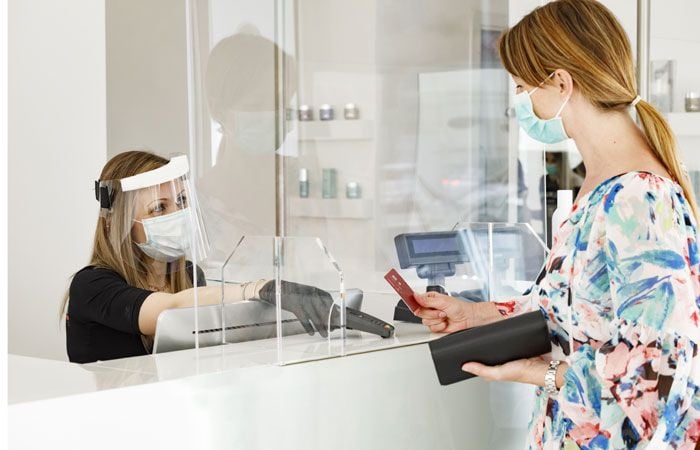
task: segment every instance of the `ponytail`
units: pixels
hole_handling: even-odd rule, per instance
[[[639,101],[635,107],[644,132],[647,140],[655,155],[665,167],[672,177],[681,187],[685,197],[696,219],[699,220],[697,202],[686,169],[681,161],[678,153],[676,141],[673,133],[667,122],[654,106],[644,101]]]

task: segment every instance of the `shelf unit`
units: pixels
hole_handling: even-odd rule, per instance
[[[356,199],[337,198],[333,199],[305,198],[290,198],[288,204],[288,211],[290,215],[294,217],[315,218],[352,219],[371,219],[374,214],[374,204],[373,200],[364,198]]]
[[[350,120],[338,119],[340,120],[320,121],[301,121],[297,122],[299,129],[299,139],[302,141],[316,141],[320,140],[324,141],[341,140],[368,140],[373,139],[374,133],[374,122],[370,120]]]

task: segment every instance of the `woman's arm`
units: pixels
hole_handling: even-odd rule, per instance
[[[194,305],[194,293],[196,288],[198,293],[198,304],[202,306],[220,304],[222,291],[221,286],[207,286],[187,289],[174,294],[161,292],[154,292],[146,298],[141,307],[138,318],[140,332],[145,335],[153,335],[155,332],[157,319],[161,312],[167,309],[190,307]],[[252,282],[239,284],[224,284],[224,303],[233,303],[257,297],[266,280],[260,280]]]
[[[512,361],[502,365],[492,366],[487,366],[479,363],[471,362],[463,365],[462,370],[484,378],[490,381],[511,381],[524,383],[544,387],[545,375],[549,367],[549,361],[539,357]],[[569,365],[565,362],[561,362],[557,368],[555,381],[557,388],[561,388],[565,382],[564,375]]]

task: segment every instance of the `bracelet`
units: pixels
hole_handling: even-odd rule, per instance
[[[558,360],[553,360],[549,362],[549,367],[545,373],[544,382],[544,386],[545,392],[549,395],[556,395],[559,391],[556,385],[556,374],[558,366],[562,363]]]
[[[250,282],[247,282],[242,284],[242,300],[248,300],[247,296],[246,295],[246,290],[248,286],[249,284],[250,286]]]
[[[249,300],[249,299],[254,297],[257,291],[258,286],[261,281],[265,281],[264,279],[260,279],[254,282],[250,281],[242,284],[242,300]],[[250,297],[249,298],[246,294],[246,290],[250,284],[253,284],[253,291]]]
[[[263,279],[260,279],[254,282],[252,297],[254,297],[255,296],[258,289],[258,283],[259,285],[260,281],[263,281]]]

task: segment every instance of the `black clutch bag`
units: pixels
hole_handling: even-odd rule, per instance
[[[439,339],[430,342],[429,346],[438,377],[441,385],[448,385],[463,380],[476,376],[460,369],[465,362],[477,362],[487,365],[499,365],[514,360],[538,356],[551,352],[551,346],[549,334],[546,320],[540,311],[534,311],[497,322],[452,333]]]

